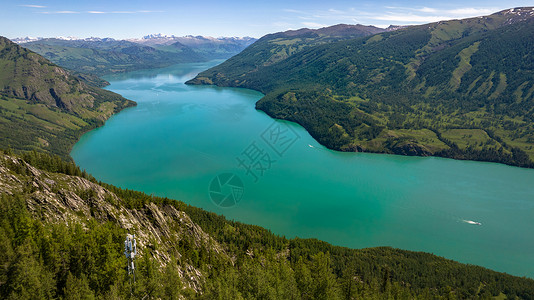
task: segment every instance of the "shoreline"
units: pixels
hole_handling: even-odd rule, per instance
[[[507,163],[502,160],[491,160],[471,158],[467,156],[472,154],[453,146],[448,149],[433,153],[421,151],[420,152],[416,151],[411,153],[420,153],[418,154],[408,154],[396,153],[393,151],[375,151],[363,148],[361,145],[354,145],[343,148],[333,148],[326,145],[322,139],[315,134],[313,130],[295,120],[287,118],[280,118],[270,111],[257,106],[258,104],[269,95],[269,93],[250,87],[225,85],[213,83],[206,83],[204,79],[199,79],[198,76],[185,82],[186,85],[211,86],[233,88],[240,88],[252,90],[263,94],[264,96],[255,103],[255,109],[263,112],[273,119],[286,121],[295,123],[302,127],[320,144],[330,150],[334,151],[343,152],[385,154],[404,156],[427,157],[436,157],[457,160],[490,163],[495,163],[525,169],[534,169],[534,162],[527,166],[514,163]],[[435,129],[426,128],[429,130],[436,132]],[[486,132],[484,129],[479,129]]]

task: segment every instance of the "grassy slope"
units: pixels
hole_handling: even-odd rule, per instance
[[[57,154],[66,159],[70,159],[68,154],[72,146],[83,133],[100,125],[113,114],[136,103],[125,99],[117,94],[88,85],[79,79],[35,53],[20,47],[6,39],[0,37],[0,146],[21,150],[28,150],[35,149]]]
[[[532,61],[534,38],[532,8],[525,8],[520,14],[504,11],[487,17],[441,22],[407,28],[363,38],[335,42],[308,48],[274,64],[257,66],[267,57],[263,54],[277,47],[263,43],[261,51],[255,50],[253,45],[225,63],[199,74],[191,83],[246,87],[262,91],[266,96],[258,102],[257,107],[274,117],[300,122],[316,139],[330,148],[347,151],[368,151],[415,155],[434,155],[465,159],[493,161],[532,168],[534,155],[533,99],[534,79]]]

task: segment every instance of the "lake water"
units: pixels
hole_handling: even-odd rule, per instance
[[[85,134],[75,146],[71,154],[76,163],[100,180],[122,187],[180,200],[239,221],[263,226],[288,237],[314,237],[334,244],[356,248],[387,246],[432,253],[462,262],[479,265],[516,275],[534,277],[534,170],[524,169],[497,164],[443,159],[360,153],[342,153],[328,150],[320,145],[301,127],[292,123],[274,120],[253,107],[262,94],[251,90],[205,86],[185,86],[184,82],[217,62],[206,63],[178,65],[163,69],[140,71],[105,78],[111,82],[109,89],[137,102],[138,106],[115,115],[102,127]]]

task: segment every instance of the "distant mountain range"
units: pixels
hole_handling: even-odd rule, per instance
[[[180,63],[208,61],[214,59],[228,58],[238,53],[256,40],[252,38],[216,38],[197,36],[176,37],[157,34],[146,36],[141,39],[117,40],[110,38],[98,38],[94,37],[81,39],[71,37],[49,38],[21,38],[13,40],[23,46],[45,57],[51,61],[63,67],[76,72],[82,77],[88,79],[86,74],[91,74],[99,76],[142,69],[158,68]],[[106,82],[100,82],[96,79],[91,79],[91,83],[103,86]]]
[[[238,44],[246,47],[256,41],[257,39],[250,37],[220,37],[216,38],[207,36],[198,36],[188,35],[179,37],[172,35],[155,34],[151,34],[138,39],[133,38],[131,39],[125,39],[128,41],[152,46],[157,45],[169,45],[178,42],[188,46],[192,46],[202,44],[222,44],[229,43]]]
[[[320,142],[330,148],[345,151],[364,151],[413,155],[429,155],[496,162],[534,168],[534,7],[526,7],[506,10],[487,16],[397,28],[385,32],[364,26],[357,37],[358,29],[341,25],[315,30],[304,29],[267,35],[240,53],[220,65],[201,73],[188,83],[253,88],[267,95],[257,103],[257,107],[273,117],[293,121],[302,125]]]
[[[12,38],[11,41],[18,44],[22,44],[30,42],[33,42],[45,39],[46,38],[40,37],[32,37],[26,36],[28,37],[18,38]],[[61,37],[55,37],[55,39],[62,40],[85,40],[94,39],[92,38],[87,38],[81,39],[74,37],[65,37],[59,36]]]
[[[189,43],[195,44],[199,42],[204,43],[204,42],[223,43],[229,42],[238,43],[248,46],[258,39],[251,37],[218,37],[216,38],[208,36],[196,36],[190,35],[182,36],[166,35],[159,33],[157,34],[151,34],[144,36],[141,38],[128,38],[123,40],[141,44],[145,44],[150,46],[157,45],[168,45],[176,42],[180,42],[187,45]],[[117,39],[106,37],[108,38],[91,37],[87,38],[67,37],[60,36],[51,38],[53,39],[69,41],[117,41]],[[16,38],[10,40],[16,43],[21,44],[37,41],[50,38],[38,37],[31,37]]]
[[[145,45],[149,45],[159,50],[174,52],[176,48],[180,49],[185,48],[190,48],[196,53],[201,55],[205,60],[214,59],[223,59],[228,58],[240,52],[251,44],[255,42],[256,38],[246,37],[241,38],[237,37],[221,37],[217,38],[200,36],[168,37],[157,35],[152,35],[139,40],[129,40],[133,42]]]
[[[110,39],[72,40],[50,39],[42,39],[42,40],[21,44],[26,48],[31,50],[45,57],[55,63],[63,67],[77,72],[94,74],[99,76],[108,74],[132,71],[140,69],[157,68],[179,63],[202,61],[207,58],[187,47],[184,47],[178,51],[173,52],[158,50],[154,48],[127,41]]]

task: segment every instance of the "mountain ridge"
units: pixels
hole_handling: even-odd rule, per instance
[[[342,40],[310,47],[271,64],[264,63],[268,51],[277,51],[275,46],[265,47],[261,51],[253,51],[254,45],[226,62],[201,73],[187,84],[212,84],[256,89],[267,95],[257,103],[257,107],[273,117],[294,121],[304,126],[314,138],[331,149],[346,151],[364,151],[425,156],[429,155],[496,162],[525,167],[533,167],[533,153],[534,129],[529,124],[532,114],[532,93],[528,92],[532,81],[528,57],[532,40],[531,29],[534,18],[533,7],[507,9],[488,16],[457,20],[443,21],[403,28],[366,37]]]

